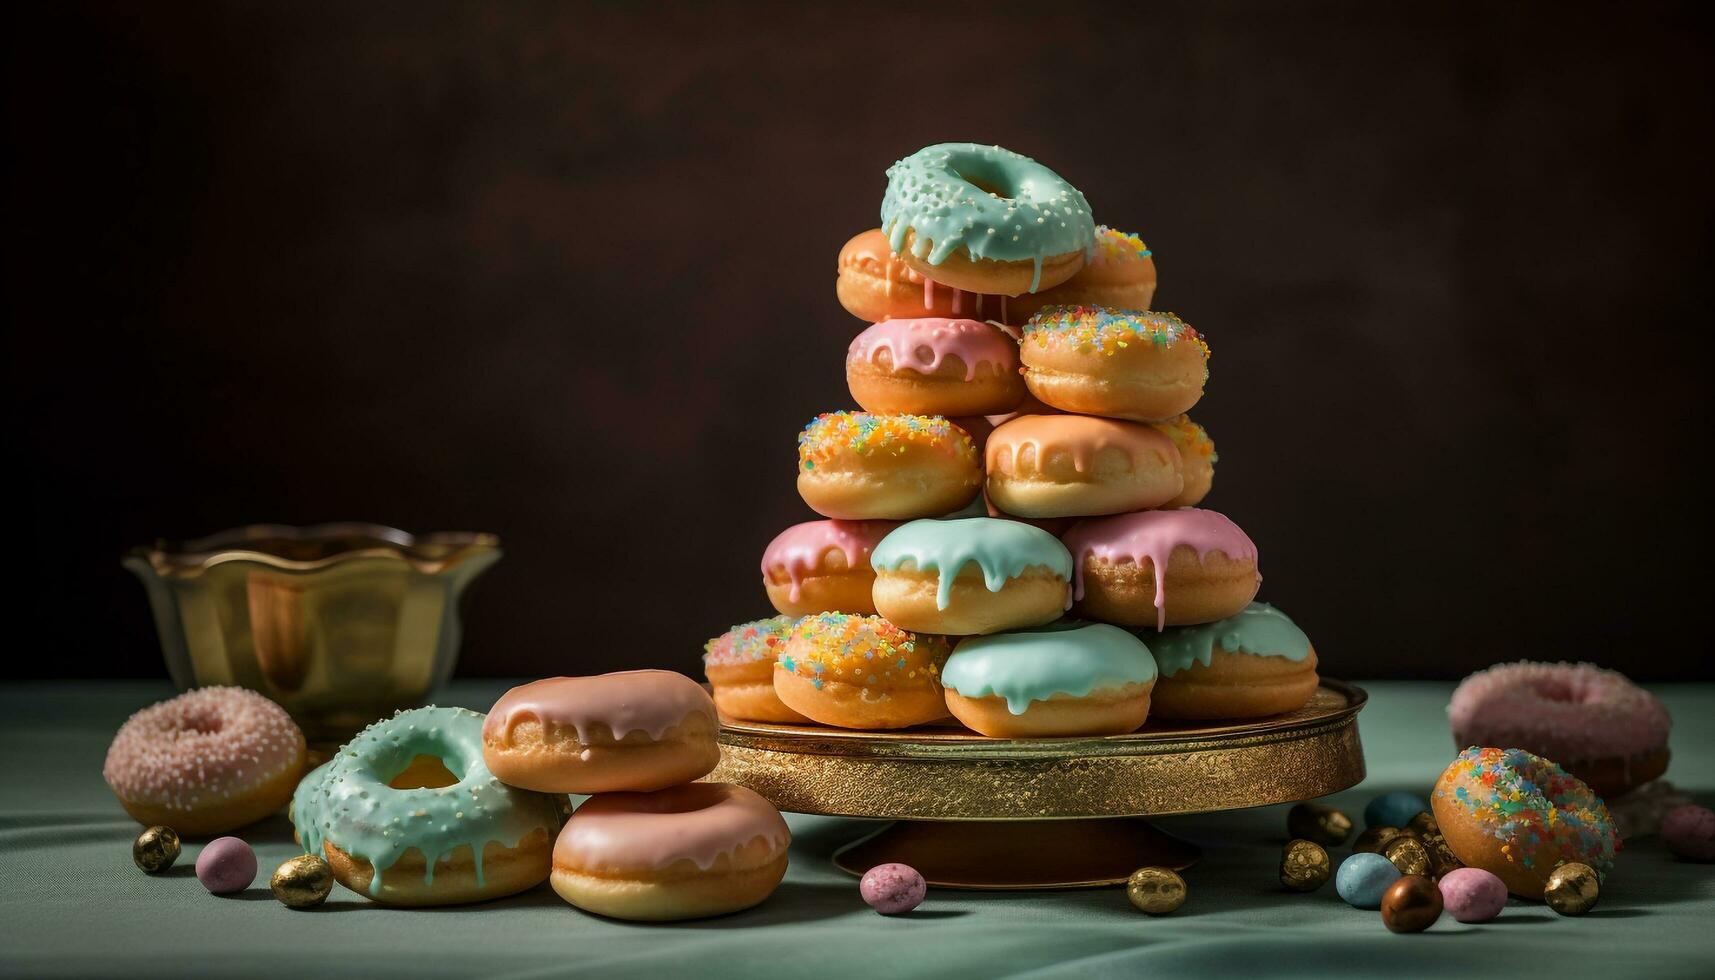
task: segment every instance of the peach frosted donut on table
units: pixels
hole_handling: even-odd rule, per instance
[[[820,724],[853,729],[893,729],[928,723],[946,717],[947,710],[938,674],[950,651],[946,638],[933,635],[917,635],[879,617],[826,613],[803,617],[776,664],[775,691],[786,705]]]
[[[1025,323],[1020,353],[1026,383],[1032,395],[1051,406],[1070,412],[1148,422],[1169,419],[1187,412],[1201,398],[1208,374],[1209,348],[1199,333],[1172,313],[1128,311],[1094,307],[1046,307]]]
[[[792,617],[830,610],[868,615],[875,612],[871,593],[874,577],[869,558],[874,546],[899,522],[823,520],[799,523],[779,533],[766,548],[761,563],[763,583],[772,604],[778,612]]]
[[[651,793],[614,793],[595,796],[579,807],[563,828],[553,849],[550,883],[557,894],[575,907],[613,918],[642,921],[667,921],[714,916],[748,908],[765,900],[781,882],[787,869],[790,832],[776,808],[750,789],[726,783],[690,783]]]
[[[799,434],[798,491],[809,507],[826,517],[847,520],[881,519],[904,520],[950,513],[975,500],[982,485],[981,466],[970,435],[943,418],[913,415],[881,415],[859,412],[836,412],[819,415]]]
[[[1152,693],[1158,671],[1149,649],[1133,635],[1112,625],[1065,620],[1032,629],[970,638],[960,641],[941,673],[949,710],[962,724],[986,736],[998,738],[1032,738],[1124,734],[1138,729],[1150,714]]]
[[[1040,415],[1018,417],[997,427],[986,443],[986,499],[1005,513],[1034,518],[1114,514],[1162,506],[1183,492],[1181,456],[1172,439],[1150,426],[1139,423],[1080,415]]]
[[[775,664],[797,622],[797,617],[783,615],[734,626],[705,645],[704,662],[706,675],[712,687],[715,705],[722,716],[750,721],[797,723],[809,720],[781,702],[774,689]]]
[[[1256,545],[1227,517],[1210,510],[1188,508],[1133,513],[1080,521],[1062,539],[1074,561],[1074,597],[1081,614],[1103,621],[1131,626],[1154,625],[1158,631],[1169,625],[1202,624],[1238,614],[1253,600],[1261,582]]]
[[[286,806],[305,768],[306,738],[284,709],[261,694],[240,687],[199,688],[136,712],[121,727],[107,751],[102,775],[127,813],[144,825],[166,825],[187,836],[211,835],[253,823]]]
[[[1669,760],[1668,737],[1672,722],[1659,699],[1617,672],[1586,664],[1521,662],[1497,665],[1469,676],[1457,687],[1447,708],[1456,745],[1499,745],[1520,748],[1553,760],[1605,798],[1617,797],[1664,774]]]
[[[889,621],[909,630],[948,635],[982,634],[1043,624],[1060,617],[1068,605],[1072,561],[1064,546],[1048,532],[1025,523],[986,517],[912,521],[889,533],[870,556],[877,575],[873,593],[878,613]]]
[[[972,319],[1008,322],[1008,298],[975,293],[939,284],[915,270],[892,250],[885,235],[877,228],[856,235],[841,249],[838,260],[837,296],[842,306],[859,319],[872,323],[894,318],[917,317],[968,317]]]
[[[1154,690],[1154,715],[1159,718],[1177,720],[1262,717],[1296,710],[1306,703],[1318,688],[1317,656],[1307,636],[1289,618],[1270,605],[1253,601],[1240,613],[1211,623],[1174,627],[1145,636],[1161,673]]]
[[[1157,278],[1152,252],[1139,236],[1103,226],[1096,226],[1096,249],[1083,269],[1064,283],[1051,289],[1018,297],[1012,303],[1015,314],[1022,322],[1047,306],[1089,306],[1128,310],[1148,310],[1156,292]]]
[[[853,398],[866,412],[953,416],[984,416],[1011,410],[1021,402],[1026,390],[1019,372],[1018,341],[999,325],[970,319],[898,318],[875,323],[856,337],[848,348],[845,374]]]
[[[1173,419],[1150,424],[1153,428],[1170,438],[1180,453],[1183,488],[1177,496],[1159,506],[1164,509],[1196,506],[1205,498],[1212,488],[1214,465],[1219,458],[1213,441],[1202,426],[1194,422],[1185,414]]]
[[[701,685],[681,674],[662,670],[637,670],[590,676],[547,678],[510,689],[494,704],[482,729],[483,758],[494,774],[509,785],[542,792],[587,794],[621,791],[652,791],[703,777],[719,763],[718,716],[714,702]]]

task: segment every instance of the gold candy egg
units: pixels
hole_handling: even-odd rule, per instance
[[[1306,839],[1325,846],[1334,846],[1342,844],[1350,837],[1354,825],[1348,815],[1334,807],[1312,803],[1300,803],[1290,809],[1287,819],[1288,830],[1291,837]]]
[[[1387,826],[1377,826],[1368,828],[1360,833],[1353,843],[1352,848],[1354,853],[1364,852],[1380,854],[1387,843],[1394,838],[1400,836],[1403,832],[1398,828]]]
[[[1404,829],[1406,832],[1420,837],[1431,834],[1439,834],[1438,825],[1435,818],[1431,812],[1423,811],[1411,818]]]
[[[1145,867],[1137,870],[1129,877],[1126,890],[1128,899],[1135,908],[1150,915],[1161,915],[1173,912],[1184,903],[1187,893],[1186,883],[1180,875],[1170,869],[1158,867]]]
[[[132,851],[133,860],[140,869],[149,874],[160,874],[172,866],[181,854],[181,843],[178,834],[170,827],[157,825],[144,829],[134,841]]]
[[[1553,910],[1563,916],[1580,916],[1593,909],[1599,900],[1600,884],[1596,873],[1589,865],[1573,862],[1557,866],[1550,875],[1544,891],[1544,899]]]
[[[1295,839],[1288,842],[1283,850],[1280,866],[1280,880],[1285,887],[1292,891],[1307,892],[1317,889],[1327,881],[1330,875],[1330,861],[1326,849],[1311,840]]]
[[[1429,851],[1421,840],[1408,834],[1401,834],[1387,841],[1381,852],[1403,875],[1429,875],[1431,864]]]
[[[289,908],[306,909],[319,905],[329,896],[334,880],[331,869],[325,860],[315,855],[303,854],[281,864],[270,877],[270,888],[277,900]]]

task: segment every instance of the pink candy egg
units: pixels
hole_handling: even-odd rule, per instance
[[[1660,827],[1660,833],[1665,843],[1674,854],[1685,859],[1703,861],[1715,860],[1715,812],[1705,807],[1694,805],[1682,805],[1667,811],[1663,816]]]
[[[864,901],[878,912],[885,915],[901,914],[915,909],[923,900],[926,894],[926,882],[919,872],[907,865],[896,863],[878,865],[869,870],[860,881],[860,893]]]
[[[227,894],[244,890],[254,881],[257,871],[257,860],[253,850],[246,842],[236,837],[227,836],[215,839],[201,849],[196,861],[195,870],[197,878],[213,894]]]
[[[1508,892],[1502,880],[1491,872],[1477,868],[1466,867],[1453,870],[1442,877],[1438,883],[1445,911],[1461,923],[1476,923],[1489,921],[1497,916],[1506,904]]]

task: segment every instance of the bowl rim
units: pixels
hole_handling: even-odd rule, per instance
[[[233,527],[202,537],[178,541],[158,538],[153,544],[131,548],[124,556],[125,562],[143,561],[158,571],[206,568],[232,561],[250,561],[290,570],[311,570],[359,558],[400,558],[425,571],[439,571],[478,553],[499,553],[500,537],[489,532],[434,532],[417,535],[386,525],[364,522],[330,522],[312,525],[254,524]],[[307,542],[335,538],[367,539],[361,545],[313,559],[293,558],[268,545],[274,541]]]

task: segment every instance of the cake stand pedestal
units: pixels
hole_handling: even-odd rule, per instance
[[[992,739],[947,726],[884,732],[724,721],[720,734],[722,762],[708,778],[748,786],[785,811],[896,821],[835,853],[835,864],[855,876],[878,864],[896,861],[916,867],[933,886],[978,889],[1025,889],[1093,887],[1123,883],[1135,868],[1152,865],[1182,869],[1196,862],[1198,848],[1158,830],[1139,818],[1227,810],[1315,798],[1354,786],[1365,774],[1355,717],[1367,699],[1361,688],[1326,678],[1308,703],[1296,712],[1264,719],[1212,724],[1148,724],[1138,732],[1119,736],[1053,739]]]

